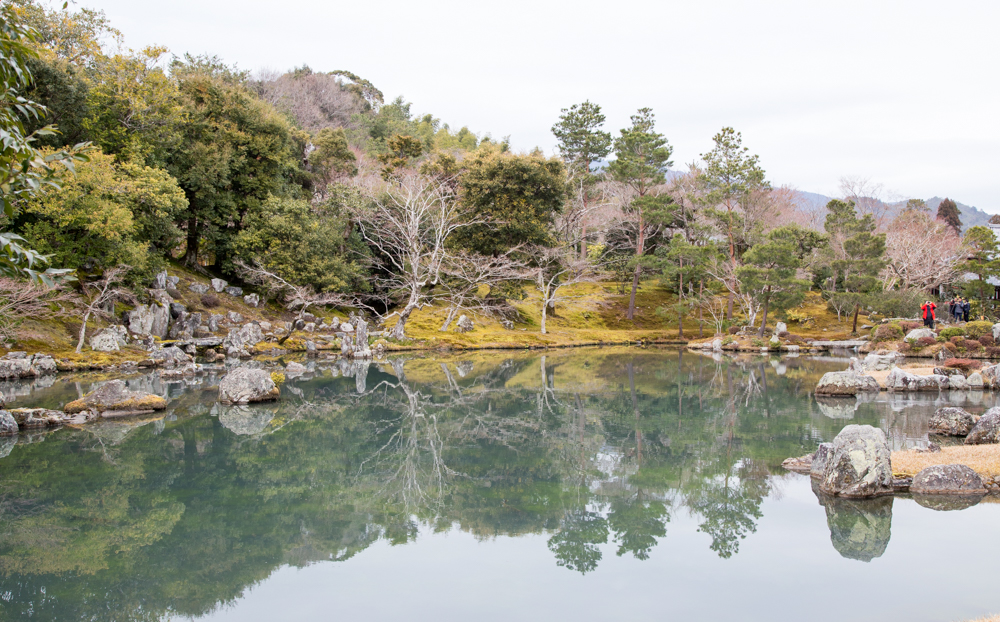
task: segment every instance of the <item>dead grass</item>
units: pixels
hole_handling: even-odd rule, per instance
[[[921,470],[929,466],[951,464],[962,464],[971,468],[981,476],[988,477],[995,477],[1000,476],[1000,445],[992,444],[988,445],[979,445],[942,447],[940,452],[929,453],[910,451],[893,452],[891,456],[891,462],[893,470],[895,476],[914,476]]]

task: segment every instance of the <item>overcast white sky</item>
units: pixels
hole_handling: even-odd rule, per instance
[[[348,69],[372,81],[390,99],[402,94],[418,113],[430,112],[451,125],[499,137],[508,135],[517,150],[539,146],[551,154],[554,142],[550,129],[561,108],[589,99],[602,106],[615,133],[638,107],[649,106],[657,113],[658,127],[673,144],[676,169],[711,148],[711,136],[726,124],[742,132],[745,145],[758,154],[773,183],[834,195],[841,175],[865,175],[903,197],[948,196],[991,212],[1000,212],[1000,80],[997,26],[1000,21],[1000,2],[851,1],[805,2],[583,0],[478,2],[474,1],[186,0],[78,0],[78,6],[103,9],[133,49],[157,42],[176,52],[211,53],[245,69],[286,69],[304,64],[320,71]]]

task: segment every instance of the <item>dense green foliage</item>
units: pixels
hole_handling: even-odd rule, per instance
[[[821,290],[835,311],[909,314],[919,288],[934,288],[955,278],[962,253],[954,236],[935,248],[945,266],[930,276],[916,269],[899,234],[892,238],[864,195],[826,205],[825,235],[786,226],[795,201],[785,189],[773,189],[758,158],[733,127],[723,127],[713,138],[713,147],[685,173],[670,172],[672,148],[650,108],[640,108],[616,137],[605,131],[602,107],[588,100],[563,109],[553,127],[559,157],[513,152],[508,142],[452,128],[431,114],[417,114],[402,96],[389,102],[369,80],[345,70],[317,71],[305,65],[282,74],[244,72],[212,56],[173,56],[162,46],[131,50],[101,11],[48,8],[35,0],[15,0],[4,7],[5,145],[1,185],[11,232],[4,237],[0,265],[5,274],[34,275],[49,253],[55,267],[95,277],[113,264],[130,266],[129,284],[139,286],[164,263],[173,259],[234,281],[247,274],[241,266],[254,265],[303,290],[377,299],[379,309],[403,314],[446,296],[436,284],[510,254],[524,270],[545,265],[557,286],[582,280],[613,278],[631,289],[626,319],[634,321],[643,271],[677,297],[656,313],[679,322],[696,310],[700,321],[721,295],[726,295],[726,321],[732,323],[736,300],[745,318],[763,333],[769,316],[792,310],[809,286]],[[986,279],[995,273],[986,239],[973,229],[964,243],[981,249],[965,266],[983,279],[964,285],[988,312]],[[893,223],[911,237],[941,234],[916,198],[901,207]],[[481,275],[500,305],[533,275],[508,269],[505,278]],[[74,172],[75,144],[97,145],[94,162]],[[376,218],[385,197],[397,197],[392,218]],[[952,228],[951,204],[945,200],[938,216]]]
[[[482,148],[466,159],[460,182],[461,199],[477,223],[462,229],[453,238],[457,246],[486,255],[501,254],[518,245],[548,245],[551,241],[551,228],[555,218],[563,209],[566,198],[565,168],[561,161],[553,158],[547,159],[537,155],[520,155],[498,148]]]

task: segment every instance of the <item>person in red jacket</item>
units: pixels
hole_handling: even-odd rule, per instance
[[[931,301],[926,301],[922,307],[924,325],[932,329],[934,328],[935,313],[936,305]]]

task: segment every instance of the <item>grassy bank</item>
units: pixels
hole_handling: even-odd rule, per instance
[[[414,312],[406,324],[407,339],[389,344],[391,350],[438,349],[515,349],[646,343],[680,344],[688,341],[714,338],[714,328],[706,314],[701,318],[693,314],[685,319],[682,338],[675,316],[660,313],[676,302],[676,297],[663,289],[656,280],[642,282],[637,293],[635,318],[627,319],[628,295],[612,282],[581,284],[566,288],[567,298],[548,314],[546,334],[541,334],[541,298],[531,287],[525,287],[525,299],[510,301],[517,313],[512,330],[505,329],[496,319],[468,312],[475,324],[474,331],[458,333],[454,321],[447,331],[440,331],[449,311],[444,305],[428,306]],[[129,347],[110,353],[91,352],[88,342],[80,354],[74,352],[80,325],[80,317],[28,318],[19,328],[17,338],[8,349],[51,354],[66,369],[117,365],[130,360],[139,361],[146,357],[145,350]],[[192,312],[224,314],[231,311],[239,313],[246,321],[255,320],[276,323],[293,320],[295,315],[275,303],[258,308],[247,306],[241,298],[211,292],[207,295],[196,294],[189,289],[193,283],[208,285],[211,277],[193,272],[178,264],[168,266],[169,275],[179,277],[175,300]],[[817,293],[811,293],[803,304],[792,311],[788,329],[803,338],[840,339],[847,337],[850,329],[850,318],[837,319]],[[87,332],[88,338],[111,323],[117,323],[130,306],[118,305],[113,317],[89,322]],[[297,333],[282,345],[282,349],[293,351],[304,349],[308,333]],[[327,320],[346,317],[347,310],[317,309],[311,311]],[[393,317],[386,323],[390,329],[397,319]],[[221,329],[216,335],[222,336],[227,332]]]

